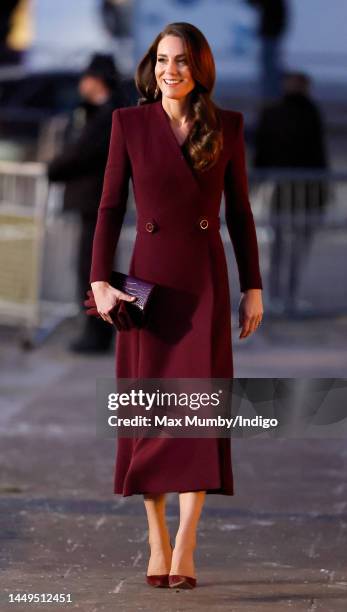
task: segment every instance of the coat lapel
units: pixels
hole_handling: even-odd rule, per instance
[[[154,103],[154,107],[156,112],[156,118],[160,123],[165,134],[164,143],[171,148],[170,149],[185,175],[191,180],[193,179],[196,185],[200,186],[197,174],[191,166],[186,158],[180,145],[177,140],[175,135],[171,127],[169,117],[163,107],[160,99],[159,101]]]

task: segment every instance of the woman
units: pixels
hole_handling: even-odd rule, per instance
[[[114,112],[109,153],[94,239],[91,275],[90,279],[98,312],[106,322],[113,323],[109,312],[116,306],[120,331],[116,343],[116,376],[123,378],[233,378],[233,368],[231,341],[230,300],[226,260],[219,230],[219,211],[223,189],[225,194],[226,220],[236,256],[242,294],[239,309],[241,331],[240,338],[248,337],[259,325],[263,312],[257,242],[253,217],[248,198],[241,113],[218,108],[210,99],[215,80],[214,60],[206,39],[196,27],[187,23],[170,24],[157,36],[137,68],[136,85],[142,96],[137,107],[118,109]],[[143,494],[148,521],[150,553],[146,582],[154,586],[195,587],[196,577],[193,556],[196,545],[196,530],[206,494],[234,495],[229,438],[210,439],[158,438],[118,439],[114,492],[122,495]],[[137,211],[137,232],[129,273],[167,289],[151,305],[150,323],[142,329],[129,325],[125,305],[133,298],[109,285],[112,263],[125,211],[130,177],[132,178]],[[165,492],[179,492],[180,521],[173,550],[165,518]]]

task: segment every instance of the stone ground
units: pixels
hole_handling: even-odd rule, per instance
[[[170,612],[204,610],[259,612],[305,611],[342,612],[347,611],[347,447],[344,439],[232,439],[232,453],[236,496],[209,496],[204,507],[199,529],[196,559],[198,587],[192,591],[153,589],[144,583],[148,551],[145,513],[141,496],[122,498],[112,494],[114,443],[112,439],[98,438],[95,433],[95,379],[99,376],[113,376],[113,355],[82,357],[71,354],[65,348],[76,328],[76,321],[66,321],[39,349],[23,353],[18,344],[18,338],[9,329],[1,328],[2,348],[0,358],[2,377],[0,506],[1,510],[1,612],[17,609],[29,610],[78,609],[84,612],[147,611]],[[344,377],[346,361],[346,317],[328,320],[294,321],[272,320],[246,341],[239,341],[236,327],[233,336],[236,377]],[[9,604],[9,593],[71,593],[72,603]],[[169,494],[167,510],[171,532],[174,537],[178,519],[177,494]]]

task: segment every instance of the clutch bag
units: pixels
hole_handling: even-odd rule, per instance
[[[144,326],[148,313],[148,307],[156,285],[152,283],[139,278],[116,271],[112,271],[109,283],[112,286],[131,296],[138,298],[132,302],[121,300],[119,308],[125,308],[135,326],[140,327]],[[89,298],[83,303],[88,307],[87,311],[87,315],[98,316],[101,318],[97,310],[95,301],[92,290],[87,291]],[[117,305],[114,310],[109,313],[112,319],[113,315],[117,316]]]

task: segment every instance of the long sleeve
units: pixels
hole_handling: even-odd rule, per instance
[[[99,281],[109,281],[112,268],[114,255],[122,226],[127,204],[129,189],[129,181],[131,174],[131,165],[126,146],[121,123],[120,108],[112,113],[112,125],[108,156],[105,170],[102,194],[98,210],[97,220],[93,242],[90,282]]]
[[[259,253],[254,219],[249,200],[243,128],[243,117],[240,113],[239,123],[236,129],[236,135],[233,144],[233,152],[227,164],[224,179],[225,209],[225,215],[228,231],[232,242],[239,273],[240,289],[242,293],[251,288],[263,288],[259,264]]]

